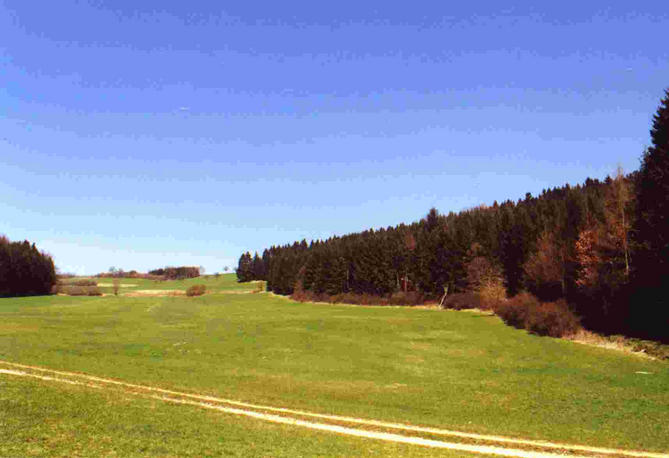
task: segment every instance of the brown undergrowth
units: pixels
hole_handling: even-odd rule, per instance
[[[359,294],[350,292],[331,295],[324,293],[316,293],[309,290],[304,290],[300,288],[296,288],[291,298],[299,302],[318,302],[335,304],[340,303],[356,305],[366,305],[385,306],[392,305],[411,306],[424,305],[428,302],[427,298],[423,294],[414,291],[393,293],[392,295],[380,296],[368,294]]]

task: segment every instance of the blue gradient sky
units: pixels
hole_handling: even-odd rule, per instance
[[[235,264],[241,252],[302,239],[318,238],[417,220],[433,205],[443,213],[511,198],[591,177],[603,178],[621,164],[626,171],[635,170],[648,139],[652,117],[669,82],[669,49],[664,38],[669,27],[667,0],[630,2],[572,1],[365,2],[71,1],[48,2],[0,0],[0,231],[13,239],[28,239],[52,254],[62,271],[93,274],[113,266],[141,270],[167,265],[203,265],[209,273]]]

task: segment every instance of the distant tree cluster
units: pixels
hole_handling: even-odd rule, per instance
[[[0,296],[21,296],[50,294],[52,288],[56,283],[56,275],[53,260],[48,254],[38,251],[35,245],[28,242],[10,242],[5,236],[0,236]]]
[[[182,266],[180,267],[168,267],[152,270],[148,272],[149,275],[160,276],[167,280],[174,280],[191,278],[195,278],[200,276],[202,268],[195,266]]]
[[[256,252],[252,258],[249,252],[242,254],[239,260],[238,266],[236,270],[238,282],[245,282],[257,280],[266,280],[267,275],[266,266],[270,260],[266,256],[268,252],[266,249],[262,259],[261,259]]]
[[[262,257],[247,252],[241,256],[237,270],[238,281],[267,280],[267,289],[287,296],[297,289],[331,295],[350,293],[386,296],[399,291],[417,291],[436,299],[444,293],[489,290],[499,284],[509,298],[527,290],[543,302],[564,300],[588,328],[608,332],[629,332],[655,338],[669,338],[669,91],[655,117],[651,135],[653,146],[644,154],[641,170],[624,177],[622,171],[604,181],[587,179],[583,185],[565,186],[543,191],[537,198],[528,193],[523,199],[441,215],[433,208],[420,222],[310,242],[303,241],[264,250]]]
[[[143,274],[140,273],[135,270],[126,271],[121,268],[112,267],[109,268],[108,272],[105,272],[97,274],[96,277],[105,278],[142,278]]]

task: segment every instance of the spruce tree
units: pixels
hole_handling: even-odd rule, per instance
[[[645,276],[650,275],[658,280],[663,276],[669,275],[669,91],[668,89],[655,116],[651,133],[652,146],[648,148],[644,156],[639,173],[637,195],[637,216],[636,239],[640,246],[640,253],[644,257],[638,261],[637,269]]]
[[[236,272],[237,274],[238,282],[247,282],[253,280],[253,262],[250,253],[246,252],[240,256],[238,267]]]
[[[633,259],[633,265],[636,270],[635,283],[639,293],[632,304],[633,308],[634,325],[650,332],[651,336],[669,338],[669,160],[669,90],[667,90],[654,117],[651,133],[652,146],[645,152],[639,172],[637,184],[637,216],[634,234],[634,239],[637,245],[636,253]]]
[[[253,258],[252,263],[252,275],[254,280],[265,280],[266,276],[263,263],[257,252],[256,252]]]

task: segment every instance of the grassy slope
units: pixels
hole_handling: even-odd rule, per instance
[[[124,398],[114,393],[101,392],[84,388],[0,376],[0,456],[197,456],[235,456],[239,457],[260,456],[284,457],[319,456],[372,456],[449,457],[464,456],[464,454],[322,433],[218,413],[187,406],[176,406],[152,400],[132,397]]]
[[[540,338],[505,326],[495,317],[462,312],[299,304],[262,294],[233,295],[213,294],[197,298],[173,297],[151,298],[112,297],[94,298],[49,297],[0,300],[0,359],[22,362],[252,401],[329,412],[481,432],[611,446],[668,450],[669,442],[669,364],[550,338]],[[237,287],[226,277],[218,279],[220,287]]]

